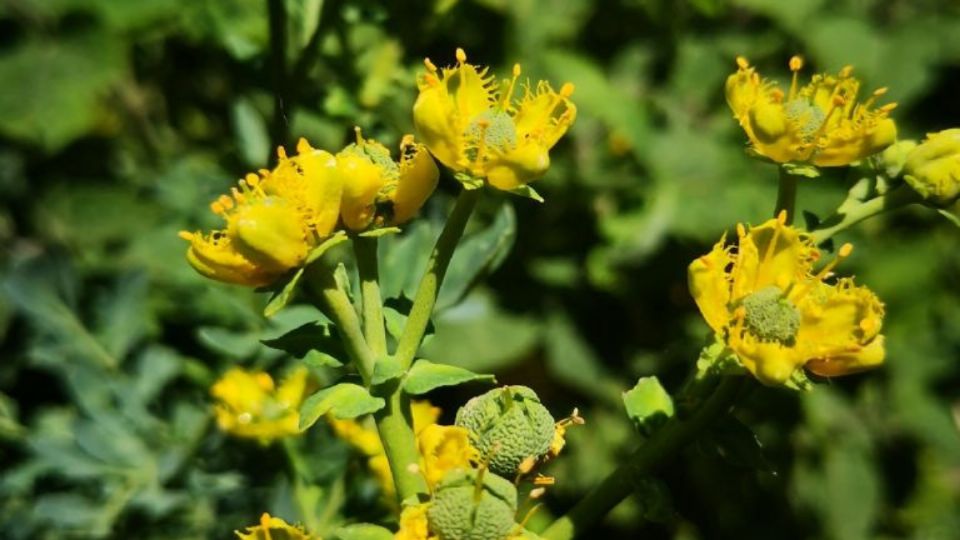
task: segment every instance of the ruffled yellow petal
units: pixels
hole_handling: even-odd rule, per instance
[[[340,154],[338,158],[338,167],[344,180],[344,189],[341,210],[341,214],[344,224],[350,229],[359,231],[367,228],[373,220],[376,211],[375,206],[376,197],[387,181],[382,170],[368,159],[354,154]]]
[[[414,143],[412,137],[405,137],[401,145],[401,157],[399,178],[395,187],[388,195],[388,199],[392,202],[392,223],[401,224],[413,218],[434,191],[438,183],[439,171],[429,153],[423,145]]]
[[[298,143],[298,155],[290,160],[303,179],[303,194],[301,199],[306,221],[310,224],[317,237],[324,238],[330,235],[336,226],[340,215],[340,205],[343,189],[343,181],[337,170],[337,162],[335,156],[326,151],[313,149],[305,139],[301,138]]]
[[[257,266],[237,251],[223,232],[215,232],[207,237],[198,232],[192,233],[184,231],[179,235],[190,242],[186,257],[189,264],[199,273],[205,277],[223,282],[254,287],[266,285],[273,281],[278,275]]]
[[[286,200],[270,197],[242,206],[228,217],[227,235],[231,238],[237,251],[264,271],[279,274],[298,266],[305,260],[310,246],[301,220],[294,209],[287,205]]]
[[[485,174],[488,181],[493,187],[503,190],[511,190],[542,177],[549,170],[550,162],[548,148],[533,141],[517,146],[488,162]]]
[[[711,252],[693,261],[688,268],[688,284],[690,292],[708,325],[718,333],[729,321],[728,305],[730,301],[731,285],[727,271],[733,259],[729,251],[725,246],[725,237],[715,244]]]
[[[735,344],[731,345],[743,364],[761,383],[773,386],[782,384],[790,378],[794,371],[804,363],[803,358],[798,355],[798,351],[794,348],[774,342],[760,342],[747,334]]]
[[[857,373],[883,365],[885,357],[885,336],[879,335],[866,345],[844,353],[839,353],[827,358],[819,358],[809,361],[805,367],[815,374],[826,377],[840,376]]]
[[[287,523],[282,519],[270,516],[267,512],[261,516],[259,525],[247,527],[244,532],[238,531],[234,531],[238,538],[242,540],[310,540],[315,537],[310,535],[300,527],[291,525]]]
[[[808,235],[793,227],[785,226],[786,216],[785,213],[758,226],[750,228],[748,234],[740,240],[739,246],[740,254],[735,272],[745,274],[735,278],[738,284],[734,297],[738,298],[745,288],[754,291],[773,285],[785,291],[790,284],[808,275],[814,262],[819,258],[819,253]]]

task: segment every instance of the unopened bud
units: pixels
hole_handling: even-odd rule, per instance
[[[943,207],[952,204],[960,194],[960,127],[931,134],[919,145],[908,154],[904,168],[904,180],[931,205]]]

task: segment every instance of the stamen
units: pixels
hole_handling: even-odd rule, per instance
[[[218,215],[223,214],[225,210],[222,205],[217,201],[213,201],[215,202],[210,203],[210,209],[214,214]]]
[[[459,64],[462,64],[466,62],[467,58],[465,51],[461,48],[457,48],[456,51],[456,58]]]
[[[178,233],[178,237],[184,240],[191,241],[191,243],[194,239],[196,235],[195,234],[188,231],[179,231]]]
[[[356,141],[357,146],[362,148],[364,146],[365,142],[362,135],[362,131],[359,126],[355,126],[354,129]]]
[[[434,74],[438,71],[436,66],[432,62],[429,58],[424,58],[424,64],[426,68],[430,73]]]
[[[510,105],[517,81],[521,73],[521,65],[518,63],[513,66],[513,74],[507,92],[505,92],[500,104],[501,109],[506,109]]]
[[[533,515],[538,511],[542,504],[537,504],[530,509],[524,517],[519,524],[521,528],[524,528]],[[536,488],[538,489],[531,490],[529,495],[531,499],[537,499],[545,493],[545,488]],[[535,494],[538,490],[542,490]]]
[[[840,78],[847,78],[851,77],[854,67],[851,65],[846,65],[840,70],[839,75]]]
[[[534,485],[539,486],[550,486],[555,485],[556,481],[555,477],[549,476],[539,475],[533,480]]]
[[[881,107],[878,109],[881,113],[886,114],[887,114],[897,108],[898,104],[898,103],[894,102],[892,103],[886,104]]]
[[[543,496],[546,492],[546,488],[544,487],[533,488],[529,493],[529,498],[534,500],[538,499]]]
[[[285,150],[282,146],[278,146],[277,151],[278,158],[282,161],[287,159],[287,154]]]
[[[272,540],[272,537],[270,533],[270,516],[267,512],[261,515],[260,524],[264,534],[265,540]]]
[[[227,210],[234,208],[234,203],[233,199],[226,195],[221,195],[218,200],[223,207]]]
[[[574,93],[575,87],[572,83],[568,82],[563,84],[559,92],[560,96],[564,98],[568,98]]]
[[[789,100],[793,100],[797,94],[798,86],[798,75],[803,66],[803,59],[798,55],[794,55],[789,62],[789,69],[793,72],[791,85],[789,93]]]
[[[750,67],[749,66],[749,61],[743,56],[737,56],[736,58],[736,62],[740,70],[745,70]]]
[[[819,281],[824,279],[829,276],[831,272],[838,264],[851,255],[854,246],[850,243],[845,243],[839,249],[835,258],[831,261],[814,276],[815,280]]]

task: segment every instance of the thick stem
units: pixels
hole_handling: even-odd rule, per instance
[[[784,167],[779,167],[779,180],[776,204],[774,212],[774,216],[778,216],[782,210],[787,212],[787,224],[792,224],[794,220],[797,185],[799,177],[788,172]]]
[[[385,407],[375,414],[375,420],[395,484],[399,501],[428,491],[425,482],[412,465],[419,465],[419,459],[408,401],[402,393],[398,381],[392,381],[370,389],[373,394],[386,400]],[[336,325],[346,349],[368,388],[377,359],[365,340],[357,314],[347,294],[338,284],[331,268],[320,268],[319,273],[321,294],[328,308],[327,313]]]
[[[385,328],[382,309],[382,301],[379,283],[379,274],[377,252],[377,238],[356,237],[353,242],[360,282],[362,299],[363,331],[367,342],[373,353],[378,357],[387,354],[387,345]]]
[[[338,284],[332,268],[324,267],[318,268],[315,275],[319,278],[320,294],[327,308],[326,313],[335,324],[347,353],[353,361],[365,383],[369,385],[376,359],[375,355],[368,345],[362,332],[359,318],[347,293]]]
[[[404,370],[411,364],[417,352],[433,312],[438,294],[451,258],[482,191],[478,189],[469,190],[463,189],[434,247],[425,272],[421,280],[410,312],[398,345],[395,355]]]
[[[420,460],[414,431],[409,398],[401,389],[399,381],[394,380],[374,388],[374,394],[384,399],[386,403],[384,408],[376,412],[374,416],[382,444],[389,462],[399,502],[413,496],[427,493],[427,485],[418,468]]]
[[[289,108],[286,61],[287,57],[287,34],[288,16],[283,0],[267,0],[270,43],[270,60],[274,102],[273,117],[270,128],[271,146],[271,156],[277,147],[285,144],[289,138],[289,125],[287,119]]]
[[[584,533],[634,491],[635,487],[643,478],[669,459],[677,457],[678,451],[694,440],[710,423],[729,410],[746,381],[744,377],[729,376],[724,378],[707,400],[687,418],[681,419],[675,417],[642,446],[638,449],[598,486],[577,504],[564,516],[553,523],[541,536],[548,540],[569,540]]]
[[[907,186],[900,186],[882,195],[858,204],[842,208],[836,213],[824,220],[817,229],[810,232],[816,245],[822,243],[841,231],[845,230],[864,220],[884,212],[903,207],[919,201],[917,194]]]

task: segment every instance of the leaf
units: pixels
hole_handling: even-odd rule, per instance
[[[98,298],[97,307],[97,321],[95,334],[98,340],[113,357],[121,359],[127,355],[133,345],[149,333],[154,322],[147,304],[148,282],[144,273],[134,273],[120,276],[112,290]]]
[[[394,534],[386,528],[371,524],[362,523],[349,525],[340,528],[333,531],[332,536],[334,540],[393,540]]]
[[[322,416],[328,413],[339,419],[350,419],[376,412],[385,406],[384,400],[370,395],[366,389],[356,384],[350,383],[340,383],[319,391],[307,398],[301,407],[299,427],[301,431],[308,429]]]
[[[435,320],[437,334],[421,348],[424,356],[444,359],[446,363],[479,372],[490,371],[510,365],[522,359],[539,343],[541,326],[536,319],[509,313],[498,309],[486,295],[476,292],[455,307],[447,310]]]
[[[241,97],[234,102],[231,110],[232,124],[240,153],[246,165],[255,166],[261,164],[271,150],[269,137],[263,116],[252,104],[249,99]]]
[[[960,216],[948,210],[944,209],[937,209],[938,213],[945,218],[955,226],[960,227]]]
[[[76,139],[92,131],[106,115],[104,101],[110,88],[122,80],[127,72],[126,46],[105,32],[95,33],[90,32],[68,39],[29,41],[18,47],[9,49],[0,56],[0,80],[17,82],[0,93],[0,131],[8,136],[40,145],[50,153],[58,150]]]
[[[328,238],[309,253],[307,257],[304,266],[308,265],[323,256],[330,249],[348,240],[347,234],[343,231],[338,231]]]
[[[252,357],[259,349],[260,343],[254,334],[238,332],[218,327],[202,327],[197,330],[197,339],[210,349],[234,360]]]
[[[640,378],[634,388],[623,393],[623,401],[627,414],[643,434],[648,435],[674,415],[674,406],[672,398],[662,386],[657,378],[653,376]]]
[[[535,189],[528,185],[524,184],[513,189],[509,190],[509,192],[515,195],[522,197],[528,198],[540,203],[545,202],[544,199]]]
[[[335,368],[342,367],[344,364],[333,356],[316,350],[309,350],[303,358],[303,362],[308,366],[314,368]]]
[[[495,384],[497,379],[492,375],[478,374],[460,367],[434,363],[424,359],[418,359],[412,365],[403,382],[403,390],[409,395],[423,395],[439,387],[454,386],[470,382],[479,381]]]
[[[377,359],[375,364],[373,373],[371,377],[371,384],[375,386],[381,385],[389,381],[397,379],[403,374],[403,370],[396,358],[390,354]]]
[[[452,258],[437,300],[436,310],[440,311],[459,302],[475,283],[498,267],[509,252],[516,238],[516,217],[512,206],[504,203],[491,223],[484,229],[467,237],[461,242]]]
[[[344,357],[342,344],[335,334],[331,325],[315,322],[310,322],[301,325],[275,338],[267,339],[260,341],[266,346],[283,351],[297,358],[304,358],[312,351],[319,351],[337,357]]]

